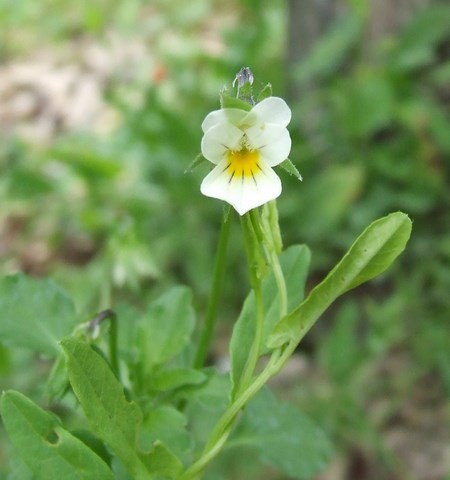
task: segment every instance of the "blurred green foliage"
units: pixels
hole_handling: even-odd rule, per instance
[[[415,226],[409,247],[388,277],[358,291],[312,333],[307,345],[324,377],[304,381],[301,392],[292,394],[346,449],[361,443],[390,465],[375,422],[363,413],[370,396],[389,387],[376,370],[382,360],[398,350],[407,356],[407,369],[390,373],[400,379],[391,408],[400,405],[420,378],[431,373],[449,394],[450,388],[448,317],[450,310],[450,194],[450,119],[449,6],[439,5],[417,13],[406,27],[377,46],[370,56],[363,47],[368,12],[355,7],[324,36],[301,65],[284,66],[287,15],[285,2],[267,0],[234,2],[198,0],[87,2],[21,1],[0,0],[0,60],[6,62],[32,50],[36,46],[71,47],[81,38],[104,43],[108,32],[114,29],[124,41],[139,39],[156,57],[162,73],[160,79],[138,71],[127,83],[111,78],[104,97],[120,118],[110,135],[76,131],[56,138],[47,146],[39,147],[19,138],[2,136],[0,147],[0,226],[3,239],[1,273],[23,269],[57,278],[75,298],[78,310],[89,316],[126,298],[138,304],[143,292],[150,298],[176,281],[192,285],[196,294],[195,302],[203,307],[208,291],[221,211],[220,203],[201,197],[198,187],[207,167],[201,166],[192,173],[184,172],[199,150],[201,121],[208,112],[218,107],[218,92],[244,64],[251,67],[258,83],[272,82],[274,94],[282,96],[287,84],[295,93],[289,102],[295,115],[290,127],[294,146],[290,158],[304,177],[303,183],[281,171],[284,191],[278,203],[285,244],[304,242],[313,250],[313,275],[319,276],[336,261],[358,232],[375,218],[400,209],[411,216]],[[39,399],[48,365],[25,352],[0,345],[2,387],[17,388]],[[240,238],[234,229],[228,275],[241,281],[229,281],[223,297],[222,323],[230,324],[247,290]],[[29,253],[36,245],[50,252],[42,265]],[[221,43],[216,51],[204,47],[210,34]],[[0,449],[0,464],[6,462],[5,453]],[[166,33],[175,32],[172,46]]]

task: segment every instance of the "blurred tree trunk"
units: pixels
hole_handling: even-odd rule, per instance
[[[344,0],[289,0],[289,23],[288,42],[287,61],[290,66],[300,61],[305,57],[316,42],[328,29],[333,24],[342,8]]]
[[[308,55],[315,44],[348,8],[349,0],[289,0],[289,28],[288,33],[287,64],[288,72]],[[370,4],[370,11],[368,23],[366,28],[365,43],[363,50],[369,56],[371,55],[372,47],[386,36],[395,33],[400,27],[406,23],[415,12],[433,3],[438,3],[443,0],[368,0]],[[299,93],[293,84],[288,87],[288,95],[292,98],[298,98]]]
[[[367,35],[367,40],[370,46],[383,38],[394,33],[406,23],[415,12],[424,8],[432,3],[439,3],[432,0],[376,0],[371,3],[371,12]]]

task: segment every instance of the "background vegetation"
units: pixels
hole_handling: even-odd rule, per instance
[[[207,167],[184,173],[199,150],[202,117],[218,106],[218,93],[244,64],[252,68],[257,83],[271,82],[275,94],[287,98],[293,110],[291,159],[304,176],[303,184],[281,172],[284,189],[279,205],[284,243],[305,242],[313,250],[313,277],[319,278],[335,262],[357,234],[375,218],[399,209],[409,214],[414,221],[413,236],[406,252],[383,279],[347,297],[310,335],[276,387],[279,394],[294,400],[326,430],[335,448],[335,458],[321,479],[410,479],[443,480],[449,476],[448,395],[450,391],[449,327],[450,297],[449,167],[450,151],[450,36],[450,7],[438,2],[414,13],[398,31],[365,49],[370,11],[353,1],[299,64],[286,61],[289,16],[286,1],[212,1],[203,0],[56,2],[51,0],[12,2],[0,0],[0,273],[20,271],[55,278],[76,300],[78,310],[90,320],[101,308],[117,307],[124,298],[138,305],[176,283],[190,284],[196,293],[195,303],[202,309],[207,298],[222,206],[201,196],[198,187]],[[15,388],[43,402],[43,382],[50,366],[42,359],[0,343],[1,388]],[[229,254],[228,283],[222,299],[221,334],[226,337],[248,288],[237,221]],[[230,448],[212,470],[210,478],[283,478],[250,458],[246,450]],[[3,438],[0,447],[0,476],[8,478],[12,459],[7,442]],[[225,343],[219,338],[210,361],[225,362]]]

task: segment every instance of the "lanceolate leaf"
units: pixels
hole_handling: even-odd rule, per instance
[[[341,260],[321,283],[315,287],[301,304],[277,324],[269,338],[268,345],[273,348],[280,346],[290,341],[299,342],[320,316],[337,297],[384,272],[404,249],[410,236],[412,225],[406,213],[396,212],[373,222],[358,238]]]
[[[152,451],[147,455],[139,451],[137,444],[138,430],[142,420],[142,413],[137,404],[126,400],[122,386],[113,374],[105,360],[86,343],[70,337],[62,340],[61,345],[66,355],[69,379],[73,389],[89,422],[94,433],[106,443],[122,461],[135,480],[149,480],[154,466],[159,472],[161,465],[153,465],[155,456]],[[172,456],[172,461],[166,465],[170,471],[178,468],[178,461]]]
[[[46,412],[22,394],[12,391],[8,391],[3,394],[1,401],[1,411],[3,422],[12,442],[20,456],[33,473],[36,480],[114,480],[114,475],[104,461],[76,437],[71,434],[61,426],[59,421],[53,414]]]
[[[16,346],[24,347],[51,356],[55,356],[59,353],[58,340],[71,333],[77,321],[73,304],[64,291],[51,281],[46,279],[39,280],[20,274],[18,275],[8,276],[0,280],[0,336],[3,342]]]

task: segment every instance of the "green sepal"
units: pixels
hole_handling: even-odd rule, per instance
[[[257,103],[258,103],[267,98],[272,96],[272,85],[269,83],[267,83],[259,93],[257,99]]]
[[[267,345],[271,348],[276,348],[290,342],[297,344],[323,313],[339,296],[384,272],[404,249],[409,239],[412,226],[411,221],[407,215],[401,212],[396,212],[375,221],[364,230],[340,261],[320,284],[316,286],[302,303],[276,325],[268,338]]]
[[[193,172],[196,168],[204,163],[208,163],[208,161],[200,152],[194,159],[185,170],[184,173],[188,173]]]
[[[243,100],[240,99],[235,97],[232,97],[225,92],[221,92],[220,96],[220,100],[221,108],[234,108],[246,111],[250,111],[252,109],[252,105]]]
[[[248,81],[243,84],[244,85],[238,86],[238,90],[237,97],[247,103],[250,107],[254,104],[253,97],[253,91],[252,84]]]
[[[302,181],[303,177],[302,176],[298,170],[289,158],[286,159],[286,160],[282,162],[279,166],[288,173],[293,176],[295,176],[298,180]]]

